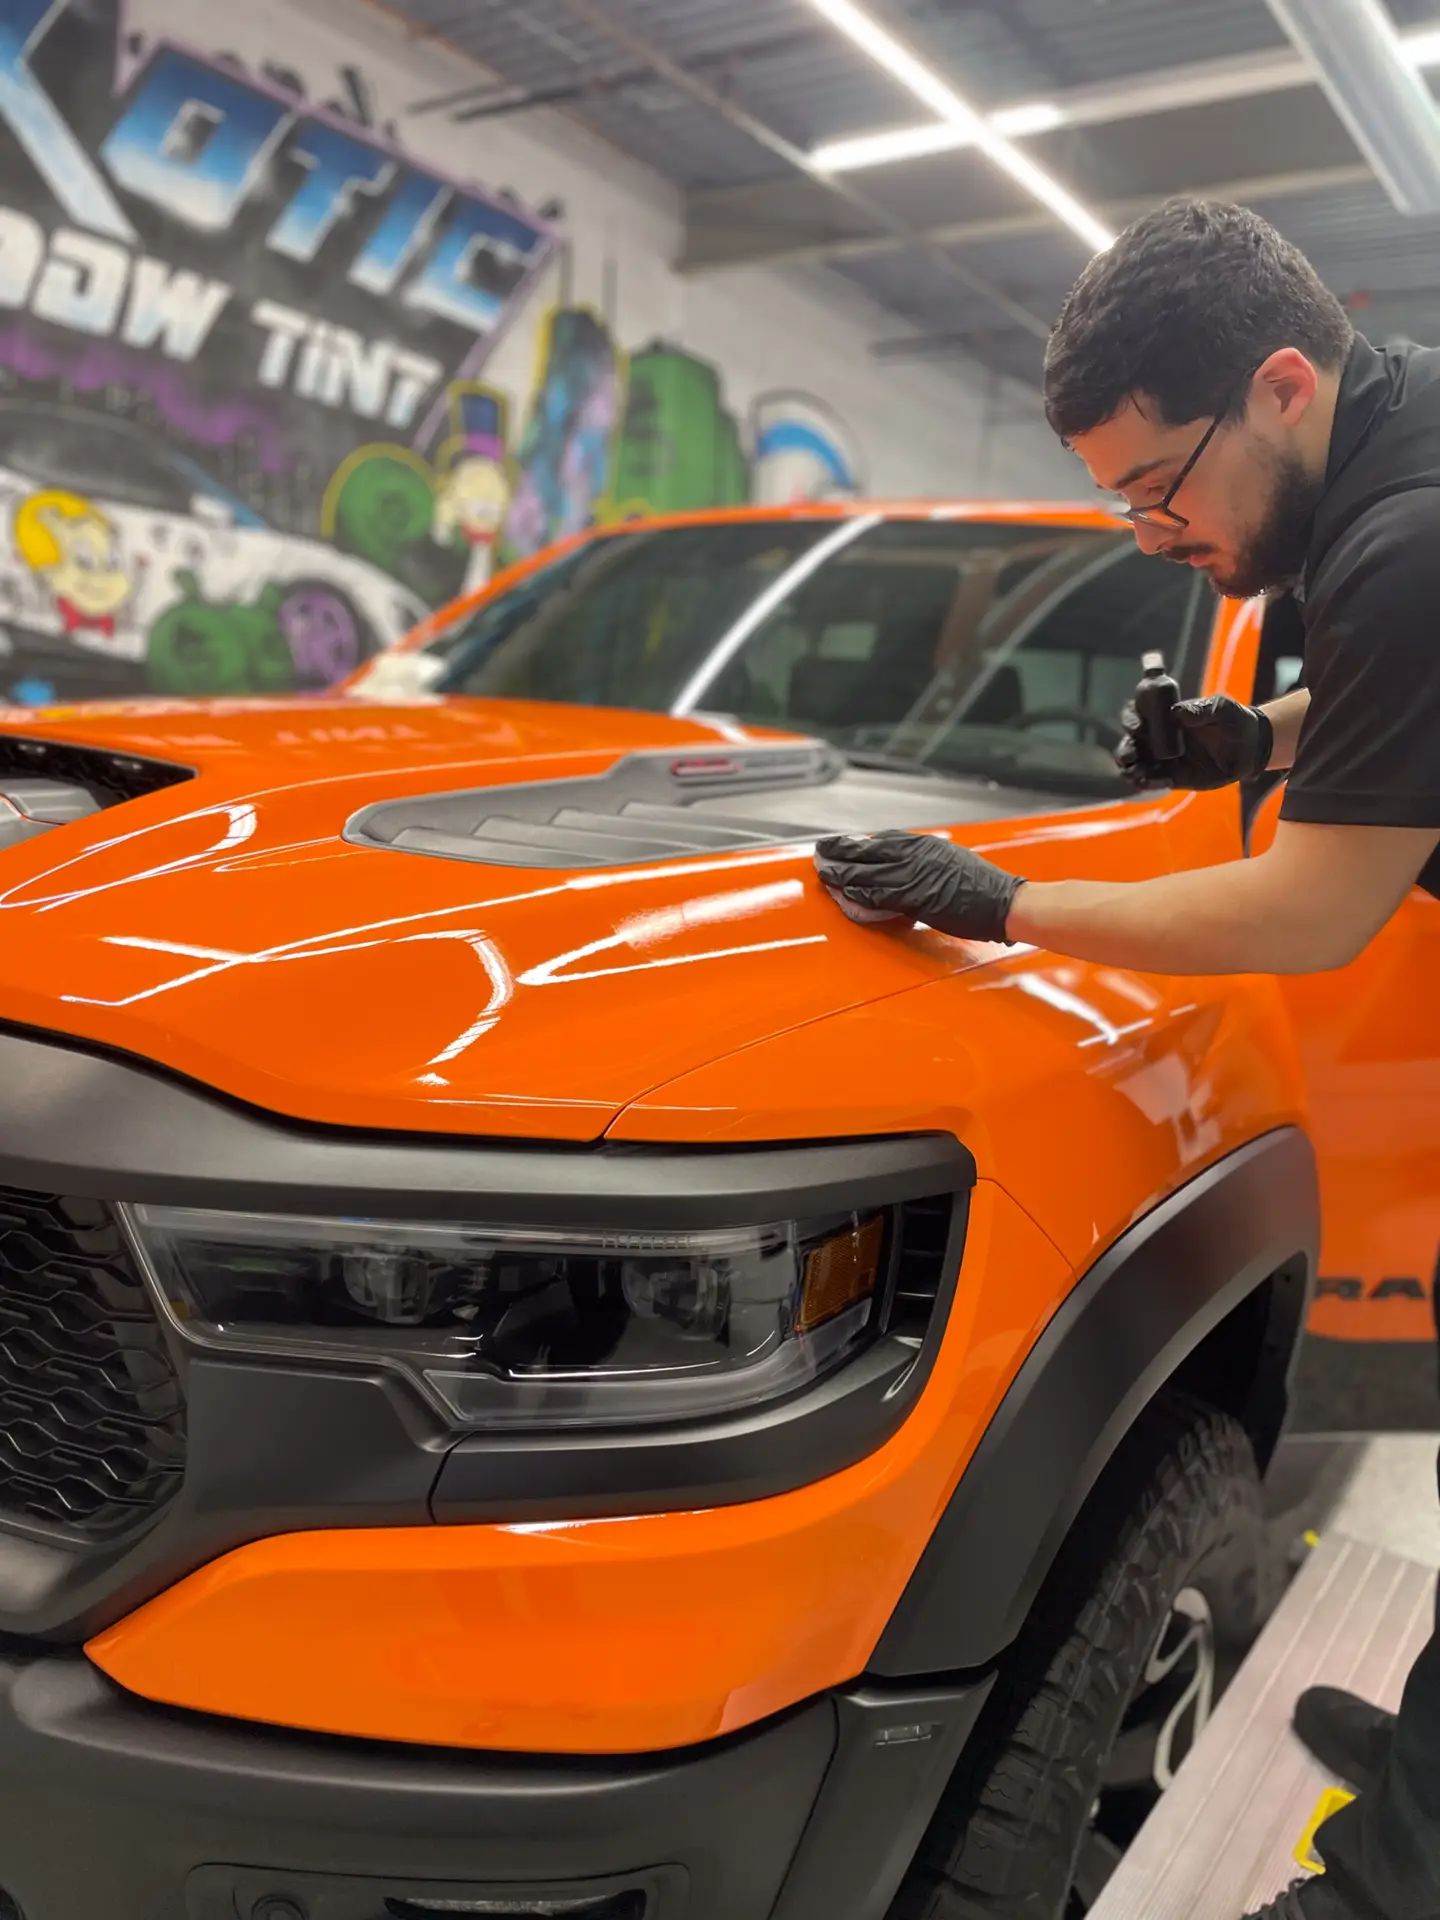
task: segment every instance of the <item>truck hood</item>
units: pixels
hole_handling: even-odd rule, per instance
[[[810,838],[831,826],[927,825],[1040,811],[1052,802],[973,787],[849,773],[737,798],[727,818],[760,824],[745,845],[595,862],[462,859],[346,833],[356,820],[491,788],[499,796],[550,781],[605,782],[628,757],[681,767],[762,747],[816,748],[728,725],[515,702],[437,701],[367,708],[345,701],[136,703],[0,714],[0,794],[25,775],[98,793],[104,805],[78,819],[63,804],[0,849],[0,1020],[125,1051],[255,1106],[304,1121],[361,1128],[578,1141],[593,1139],[635,1098],[732,1050],[973,964],[990,952],[925,932],[879,941],[841,916],[814,880]],[[766,839],[768,806],[791,836]]]

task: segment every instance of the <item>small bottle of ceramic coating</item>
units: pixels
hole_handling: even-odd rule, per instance
[[[1184,750],[1179,728],[1173,717],[1173,709],[1181,696],[1178,684],[1166,671],[1163,654],[1156,652],[1148,652],[1142,656],[1142,677],[1134,696],[1134,704],[1140,719],[1147,749],[1155,761],[1162,762],[1178,759]]]

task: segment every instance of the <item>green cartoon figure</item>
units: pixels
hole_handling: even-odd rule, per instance
[[[191,697],[282,693],[294,689],[295,661],[277,616],[286,591],[279,585],[266,586],[253,604],[207,601],[193,572],[180,569],[173,578],[182,596],[157,619],[149,634],[147,665],[150,688],[158,694]]]
[[[399,446],[377,445],[359,449],[340,464],[327,489],[321,510],[321,535],[342,551],[382,569],[430,605],[439,605],[460,590],[470,550],[464,539],[432,537],[436,511],[436,481],[429,464],[410,450]]]

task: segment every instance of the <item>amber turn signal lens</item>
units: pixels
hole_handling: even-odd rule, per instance
[[[884,1218],[878,1214],[857,1228],[837,1234],[813,1249],[806,1259],[798,1328],[803,1332],[816,1328],[874,1294],[877,1286],[884,1233]]]

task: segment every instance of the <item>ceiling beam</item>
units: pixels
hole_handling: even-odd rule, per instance
[[[572,103],[589,97],[610,95],[654,84],[654,69],[647,63],[608,73],[583,74],[542,87],[526,88],[491,79],[414,101],[403,110],[416,117],[444,111],[457,121],[523,112]],[[692,57],[689,70],[699,75],[715,71],[728,81],[735,69],[814,46],[821,32],[818,24]]]
[[[990,280],[956,260],[846,178],[824,172],[800,148],[640,34],[608,13],[596,0],[563,0],[566,10],[606,36],[683,93],[696,100],[789,166],[856,210],[881,229],[896,247],[921,251],[939,271],[1005,315],[1013,325],[1044,341],[1051,330],[1046,320]],[[1041,224],[1052,228],[1055,222],[1046,216]]]
[[[914,230],[915,238],[907,239],[890,232],[769,249],[757,249],[753,254],[717,261],[680,260],[680,271],[694,278],[755,266],[812,263],[836,264],[904,251],[918,239],[934,250],[1054,232],[1054,222],[1041,211],[1028,211]],[[1357,163],[1253,176],[1166,191],[1163,195],[1133,196],[1099,203],[1096,211],[1124,225],[1163,199],[1199,197],[1246,203],[1294,197],[1376,183],[1369,165]]]
[[[1440,215],[1440,117],[1426,82],[1410,61],[1380,0],[1269,0],[1270,10],[1297,48],[1307,57],[1326,96],[1400,211],[1415,218]]]

